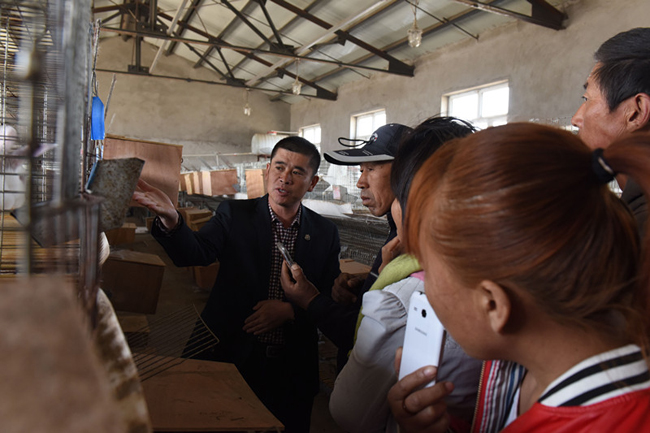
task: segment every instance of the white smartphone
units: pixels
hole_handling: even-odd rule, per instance
[[[280,240],[276,244],[277,247],[280,251],[287,263],[290,269],[294,262],[291,257],[288,251],[284,245]]]
[[[422,367],[429,365],[438,366],[442,358],[445,339],[445,330],[423,292],[416,291],[411,295],[408,314],[399,375],[400,379]],[[431,386],[436,382],[434,380],[425,386]]]

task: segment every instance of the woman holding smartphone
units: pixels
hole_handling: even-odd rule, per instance
[[[389,262],[382,270],[376,282],[363,298],[362,315],[356,336],[356,340],[348,361],[338,376],[330,400],[330,412],[337,423],[347,431],[363,433],[384,432],[397,432],[397,425],[391,416],[387,398],[388,390],[397,380],[393,367],[396,349],[403,344],[411,294],[425,289],[420,265],[412,256],[402,255]],[[402,233],[401,226],[402,212],[413,176],[424,160],[442,146],[445,141],[472,133],[475,129],[469,124],[453,117],[434,117],[425,121],[403,139],[393,164],[391,174],[391,186],[396,197],[391,209],[397,228],[397,243]],[[447,337],[444,342],[444,353],[440,369],[440,376],[455,381],[457,385],[456,391],[445,399],[457,425],[465,424],[469,427],[475,401],[481,362],[468,357],[453,339]],[[293,285],[288,280],[288,269],[284,268],[282,284],[285,290],[292,290]],[[297,286],[304,282],[298,267],[294,266],[292,270]]]
[[[650,188],[650,135],[635,135],[593,152],[576,137],[565,131],[535,124],[511,124],[488,129],[447,144],[426,161],[413,181],[405,220],[405,246],[418,258],[425,271],[425,293],[444,327],[470,356],[491,361],[485,363],[473,427],[475,432],[577,432],[650,431],[650,377],[648,366],[650,239],[638,240],[636,221],[623,203],[607,186],[616,174],[632,177],[648,195]],[[443,400],[454,386],[445,380],[430,388],[417,389],[434,375],[432,367],[425,367],[399,381],[389,392],[389,402],[403,432],[445,432],[449,424]]]

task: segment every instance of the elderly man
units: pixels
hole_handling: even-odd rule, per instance
[[[371,214],[378,217],[386,215],[390,230],[386,243],[390,242],[396,235],[395,223],[390,212],[391,205],[395,197],[391,189],[391,181],[390,177],[392,162],[397,152],[399,144],[404,135],[413,129],[400,124],[390,123],[377,129],[363,147],[329,152],[324,153],[325,159],[332,164],[341,165],[359,165],[361,174],[356,186],[361,190],[360,196],[363,205],[367,207]],[[378,254],[368,277],[364,280],[355,279],[346,274],[341,274],[338,278],[332,294],[336,301],[344,304],[357,302],[360,297],[371,287],[378,275],[378,271],[382,261],[382,255]],[[355,142],[340,138],[339,143],[344,144],[342,140]]]
[[[285,298],[280,285],[282,257],[275,243],[281,241],[314,284],[327,295],[340,271],[338,258],[340,247],[338,231],[333,223],[302,206],[301,201],[305,193],[312,190],[318,180],[317,172],[321,156],[313,144],[300,137],[289,137],[278,142],[273,150],[266,174],[267,195],[259,199],[226,201],[221,204],[212,219],[198,232],[190,231],[169,199],[163,192],[140,181],[134,199],[157,214],[152,233],[177,266],[208,265],[216,260],[220,262],[218,277],[201,317],[221,341],[204,359],[234,363],[258,397],[285,426],[285,432],[308,433],[313,400],[319,388],[317,335],[316,328],[303,311],[295,308]]]
[[[317,326],[338,348],[337,364],[339,371],[346,364],[348,352],[353,348],[354,332],[361,304],[362,295],[371,287],[377,277],[379,268],[382,262],[381,254],[379,254],[366,281],[343,273],[337,278],[333,288],[331,297],[324,293],[320,293],[314,285],[283,286],[286,296],[306,311]],[[363,147],[325,153],[325,159],[332,163],[343,165],[360,165],[361,175],[357,183],[363,203],[374,216],[387,216],[390,228],[387,243],[396,237],[396,228],[389,210],[395,197],[391,189],[390,178],[392,163],[402,137],[412,128],[397,124],[388,124],[377,129],[368,141],[363,142]]]
[[[607,147],[618,138],[624,135],[638,131],[650,132],[650,28],[636,28],[618,34],[603,43],[594,55],[596,62],[585,84],[584,101],[571,120],[573,125],[579,128],[579,137],[592,149]],[[648,214],[647,203],[639,187],[633,182],[619,175],[617,181],[623,191],[621,198],[632,210],[642,233]]]

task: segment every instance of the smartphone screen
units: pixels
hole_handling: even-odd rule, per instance
[[[422,367],[429,365],[438,366],[442,357],[445,338],[445,330],[428,301],[424,293],[415,290],[410,299],[402,356],[399,374],[400,379]],[[435,380],[425,386],[433,386]]]
[[[284,245],[280,240],[276,244],[277,248],[279,249],[283,256],[289,267],[291,267],[294,263],[288,251]]]

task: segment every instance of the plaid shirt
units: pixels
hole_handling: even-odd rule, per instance
[[[294,219],[287,229],[273,211],[269,202],[269,210],[271,218],[271,224],[273,236],[273,241],[271,247],[271,266],[268,300],[286,300],[280,281],[281,269],[284,260],[276,244],[279,240],[285,245],[291,257],[295,257],[295,243],[297,238],[302,210],[302,206],[300,206]],[[276,344],[280,345],[285,343],[284,334],[284,325],[265,333],[258,336],[260,342],[267,344]]]

